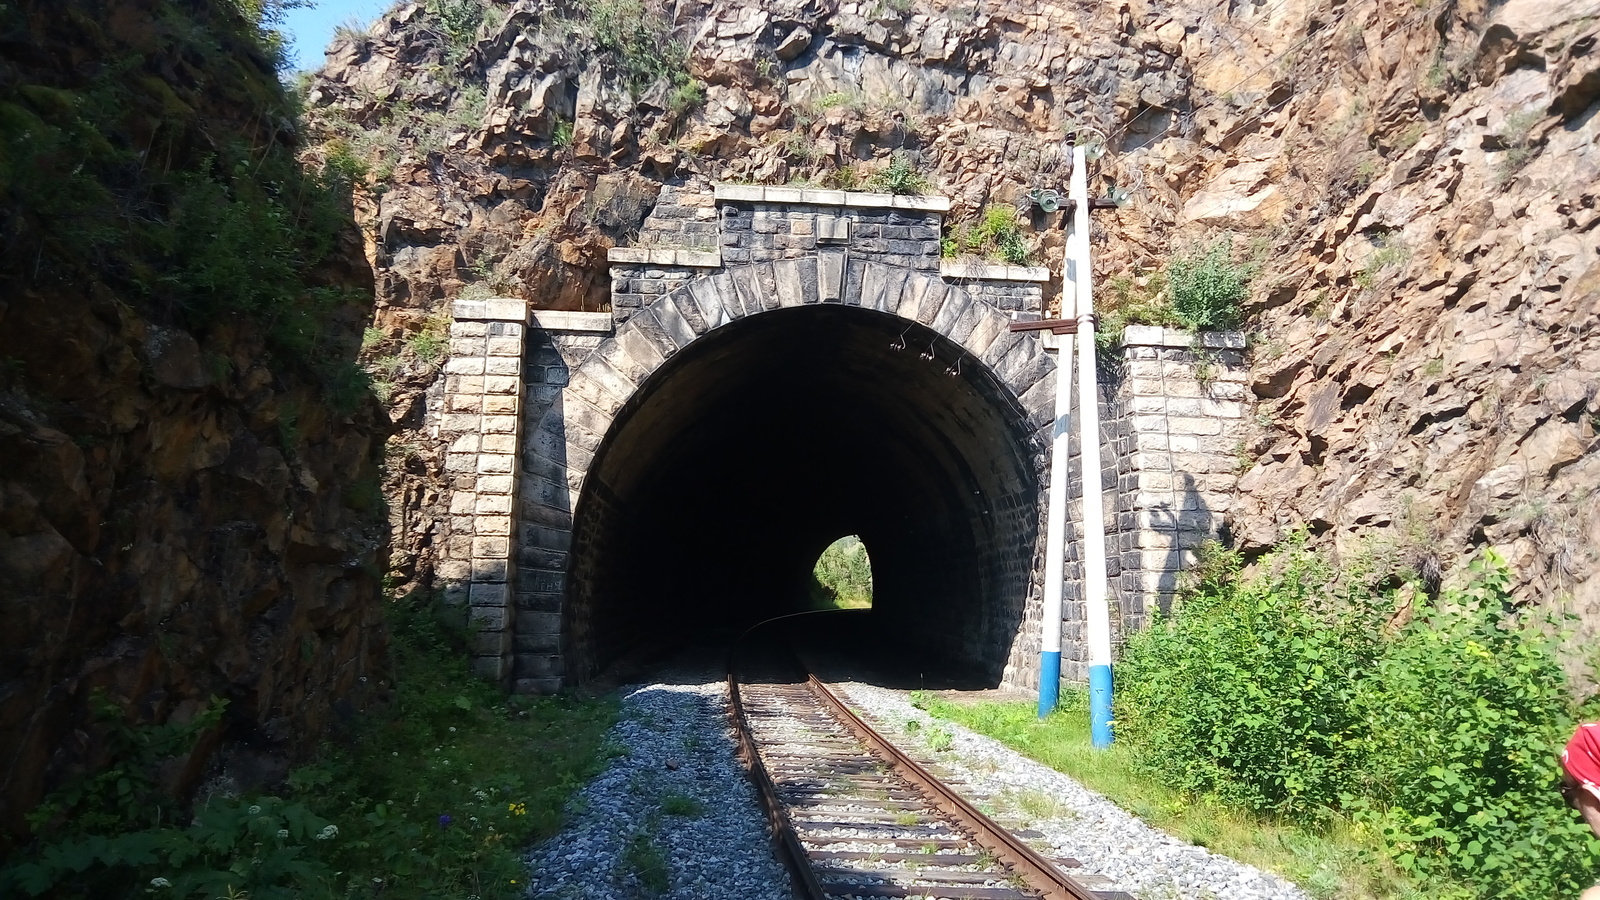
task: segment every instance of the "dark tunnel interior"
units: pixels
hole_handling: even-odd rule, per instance
[[[874,580],[873,630],[916,648],[926,661],[997,683],[1022,617],[1030,582],[1038,525],[1035,453],[1025,416],[1010,393],[987,369],[935,332],[885,314],[851,307],[823,306],[773,311],[728,325],[699,339],[657,370],[618,414],[587,477],[575,517],[565,627],[568,674],[582,681],[624,654],[740,629],[765,618],[806,608],[808,580],[821,550],[842,535],[860,534],[872,561]]]

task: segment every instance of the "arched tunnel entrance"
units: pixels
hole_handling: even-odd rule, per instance
[[[874,579],[873,623],[929,661],[998,683],[1024,615],[1039,528],[1036,438],[1017,399],[990,371],[937,332],[892,315],[854,307],[816,305],[772,311],[730,323],[696,340],[656,370],[618,413],[588,472],[574,522],[563,630],[569,676],[588,678],[624,653],[742,627],[764,618],[805,609],[812,567],[825,547],[842,534],[859,534],[871,556]]]

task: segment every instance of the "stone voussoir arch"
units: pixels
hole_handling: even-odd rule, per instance
[[[572,372],[568,395],[583,401],[583,406],[566,406],[569,485],[579,491],[584,472],[573,463],[594,458],[618,413],[644,382],[673,356],[709,332],[745,318],[776,310],[832,303],[876,311],[931,329],[962,349],[968,358],[981,364],[1006,388],[1034,430],[1048,429],[1053,413],[1056,364],[1037,332],[1011,332],[1012,317],[939,275],[872,261],[857,261],[852,272],[829,271],[831,259],[817,255],[722,269],[663,294],[629,318]],[[829,274],[837,281],[853,275],[849,288],[827,299]]]

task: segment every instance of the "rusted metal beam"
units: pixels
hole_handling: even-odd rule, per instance
[[[1078,326],[1076,319],[1043,319],[1045,320],[1014,322],[1010,323],[1009,328],[1010,332],[1019,332],[1050,331],[1055,334],[1077,334]]]

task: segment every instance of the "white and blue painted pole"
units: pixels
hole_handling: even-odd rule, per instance
[[[1109,611],[1107,605],[1107,572],[1102,494],[1101,451],[1089,224],[1090,202],[1087,186],[1087,155],[1084,143],[1075,144],[1069,190],[1073,212],[1067,241],[1076,307],[1079,384],[1079,415],[1083,497],[1082,502],[1083,590],[1086,612],[1089,676],[1091,740],[1096,749],[1112,744],[1112,702],[1113,692]]]
[[[1065,529],[1068,499],[1070,415],[1071,401],[1072,345],[1065,335],[1056,335],[1057,363],[1046,530],[1045,580],[1041,633],[1040,679],[1038,714],[1041,719],[1056,708],[1059,696],[1061,656],[1062,597],[1064,577]],[[1063,291],[1062,304],[1070,303],[1068,291]],[[1064,319],[1068,311],[1064,308],[1062,314]]]

